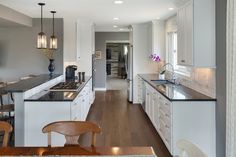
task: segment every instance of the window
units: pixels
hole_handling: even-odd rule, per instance
[[[177,32],[168,32],[167,35],[167,51],[168,49],[167,58],[167,62],[171,63],[173,66],[176,73],[186,76],[190,77],[191,68],[184,66],[182,66],[178,65],[177,60],[177,39],[178,41],[177,36]]]

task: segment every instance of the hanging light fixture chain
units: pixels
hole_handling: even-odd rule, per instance
[[[53,37],[54,35],[54,14],[56,13],[53,13]]]

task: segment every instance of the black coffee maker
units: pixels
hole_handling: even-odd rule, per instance
[[[77,66],[75,65],[70,65],[66,67],[66,80],[75,80],[75,71],[77,70]]]

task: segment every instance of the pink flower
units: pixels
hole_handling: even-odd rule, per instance
[[[156,54],[151,54],[150,57],[153,61],[158,62],[162,61],[161,60],[160,56]]]

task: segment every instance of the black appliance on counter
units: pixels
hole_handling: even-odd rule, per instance
[[[66,67],[66,80],[75,80],[75,71],[77,70],[77,66],[75,65],[70,65]]]

